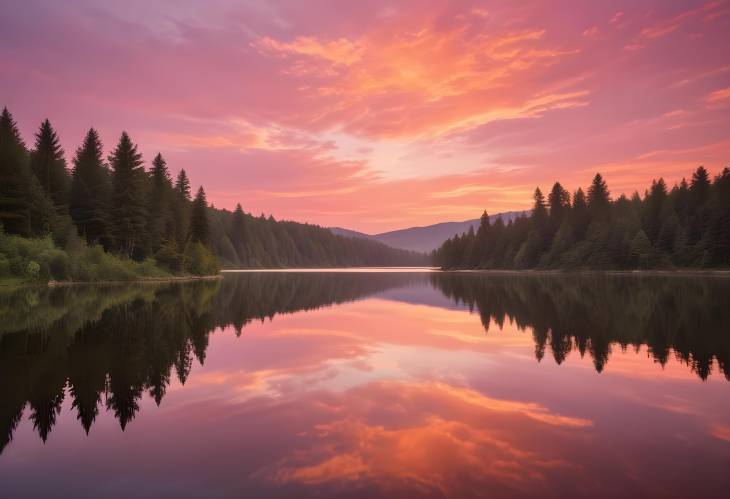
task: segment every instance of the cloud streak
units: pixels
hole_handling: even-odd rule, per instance
[[[212,2],[204,8],[192,1],[146,3],[135,0],[125,7],[80,0],[65,3],[31,0],[0,18],[0,51],[4,71],[0,94],[20,123],[27,142],[39,122],[48,116],[60,131],[66,151],[74,151],[88,126],[96,126],[109,150],[123,128],[129,131],[149,160],[159,150],[173,169],[186,168],[195,183],[203,183],[216,206],[232,208],[239,200],[249,211],[372,232],[476,216],[485,208],[492,212],[526,207],[536,183],[545,187],[557,179],[571,189],[586,184],[596,169],[604,168],[613,191],[641,189],[653,176],[664,175],[671,181],[700,164],[718,170],[729,157],[726,110],[730,83],[726,50],[730,13],[727,2],[622,2],[611,6],[564,0],[551,7],[539,2],[419,1],[400,2],[396,8],[384,0],[332,9],[324,0],[309,2]],[[636,168],[647,153],[665,151],[647,171]],[[568,19],[559,12],[575,13]]]

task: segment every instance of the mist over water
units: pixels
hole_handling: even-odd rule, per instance
[[[192,497],[531,497],[693,497],[728,489],[730,454],[730,279],[671,276],[454,274],[410,271],[398,272],[258,272],[227,274],[220,281],[120,286],[77,286],[0,291],[0,481],[5,497]]]

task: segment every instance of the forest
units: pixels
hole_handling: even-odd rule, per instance
[[[168,275],[208,275],[217,273],[221,264],[231,267],[418,265],[426,263],[427,256],[394,249],[381,244],[336,236],[326,229],[311,225],[277,221],[272,217],[254,217],[238,207],[234,212],[209,207],[202,185],[194,194],[186,170],[180,169],[174,180],[163,156],[158,153],[147,170],[142,155],[128,134],[124,131],[106,159],[99,134],[94,128],[90,128],[68,167],[58,134],[47,119],[40,124],[32,148],[27,148],[12,114],[5,107],[0,116],[0,279],[97,281],[102,280],[127,280],[143,277],[162,277]]]
[[[608,186],[600,173],[596,174],[586,193],[580,188],[572,195],[556,181],[546,199],[539,187],[535,189],[531,214],[505,224],[500,218],[491,224],[485,211],[479,228],[449,239],[434,252],[434,263],[444,269],[604,269],[608,270],[641,269],[725,268],[730,266],[730,169],[726,167],[712,179],[706,168],[699,166],[688,181],[683,179],[669,189],[663,177],[654,181],[642,196],[636,191],[630,198],[623,194],[612,200]]]

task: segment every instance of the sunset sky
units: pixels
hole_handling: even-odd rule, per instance
[[[122,130],[128,131],[148,162],[159,150],[174,173],[185,167],[194,185],[203,184],[214,206],[232,208],[240,201],[247,212],[372,232],[476,217],[481,213],[528,208],[535,185],[547,189],[557,179],[571,190],[586,185],[597,170],[603,173],[614,195],[644,188],[653,177],[663,176],[671,184],[702,163],[714,174],[730,162],[730,1],[627,0],[623,1],[454,1],[190,0],[105,2],[86,0],[0,1],[0,103],[13,113],[29,146],[40,120],[48,117],[59,132],[69,161],[90,125],[99,130],[108,153]]]

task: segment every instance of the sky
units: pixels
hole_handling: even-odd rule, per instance
[[[523,1],[339,0],[176,0],[108,2],[85,0],[0,0],[0,103],[13,113],[29,146],[40,122],[46,118],[57,128],[69,161],[91,125],[100,132],[107,153],[126,129],[148,162],[160,151],[174,174],[184,167],[195,186],[202,184],[215,207],[233,209],[238,201],[249,212],[373,233],[446,221],[477,218],[485,208],[489,213],[528,208],[536,185],[547,191],[557,179],[571,191],[586,184],[600,170],[614,196],[645,189],[653,178],[664,177],[670,185],[704,164],[713,175],[730,162],[730,0]]]

